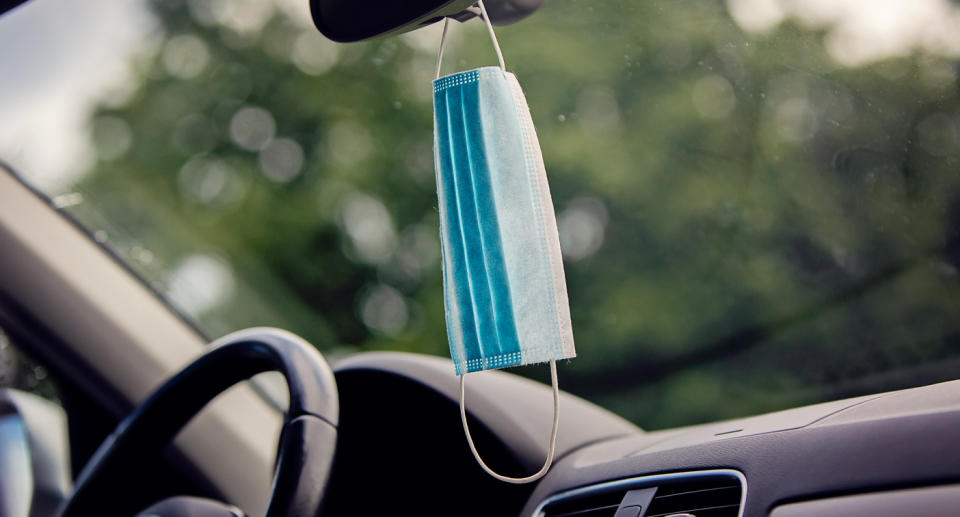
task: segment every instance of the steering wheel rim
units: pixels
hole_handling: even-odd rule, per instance
[[[107,509],[103,503],[116,489],[115,480],[162,450],[190,420],[210,401],[228,388],[259,373],[276,370],[286,378],[290,401],[279,443],[272,490],[266,517],[302,517],[314,514],[321,507],[335,452],[339,411],[338,397],[333,373],[319,352],[299,337],[284,331],[268,328],[254,328],[230,334],[212,343],[202,355],[164,383],[117,426],[115,430],[100,446],[79,475],[74,491],[59,512],[60,517],[113,514],[130,510]]]

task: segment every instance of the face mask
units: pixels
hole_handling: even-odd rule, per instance
[[[568,301],[556,221],[539,144],[524,95],[515,76],[505,70],[503,58],[482,2],[478,3],[500,60],[500,67],[486,67],[439,77],[447,24],[445,20],[434,90],[435,128],[435,152],[447,330],[452,359],[461,378],[461,416],[470,446],[482,467],[494,477],[515,483],[537,480],[549,469],[553,454],[558,420],[558,391],[555,360],[575,357]],[[508,478],[490,471],[478,456],[469,435],[464,408],[464,375],[468,372],[545,362],[550,362],[554,396],[555,414],[548,459],[541,471],[527,478]]]

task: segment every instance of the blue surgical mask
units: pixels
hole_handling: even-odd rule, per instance
[[[527,103],[515,75],[507,71],[483,4],[479,3],[501,64],[439,77],[434,81],[435,140],[434,145],[443,260],[442,265],[448,339],[457,374],[536,363],[550,362],[557,405],[556,360],[575,357],[575,351],[557,225],[540,147]],[[509,482],[526,482],[539,478],[549,467],[549,460],[541,472],[529,478],[506,478],[491,471],[476,457],[490,474]],[[447,28],[446,21],[440,53],[441,60]]]
[[[514,75],[497,67],[485,67],[440,78],[434,82],[435,128],[435,150],[443,257],[444,284],[449,343],[458,374],[480,370],[546,362],[575,356],[567,295],[555,216],[539,145],[523,93]]]

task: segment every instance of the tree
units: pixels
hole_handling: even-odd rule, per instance
[[[597,4],[553,0],[535,17],[498,31],[508,64],[523,84],[539,132],[561,228],[579,359],[561,366],[562,385],[647,427],[687,424],[956,377],[960,199],[960,106],[955,59],[924,50],[855,66],[840,64],[825,45],[825,32],[788,20],[764,33],[743,32],[720,2]],[[163,28],[162,43],[139,62],[141,86],[126,103],[100,109],[92,123],[102,156],[76,186],[97,204],[97,212],[78,206],[79,216],[96,228],[115,228],[110,242],[141,268],[154,283],[212,335],[262,323],[291,329],[328,353],[385,349],[446,355],[432,157],[432,81],[436,42],[423,33],[343,46],[329,43],[285,9],[264,8],[258,22],[239,27],[199,3],[159,2],[153,7]],[[487,35],[479,23],[455,24],[446,70],[493,63]],[[522,373],[542,378],[544,372],[523,368]],[[129,147],[114,145],[126,133]]]

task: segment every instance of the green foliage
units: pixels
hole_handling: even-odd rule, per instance
[[[823,46],[824,34],[787,22],[766,35],[744,33],[716,2],[586,2],[551,0],[540,13],[517,25],[497,30],[509,68],[516,72],[525,90],[539,133],[567,251],[579,237],[585,244],[565,262],[579,358],[561,366],[562,386],[648,427],[688,424],[957,377],[960,240],[960,103],[955,60],[920,52],[854,68],[837,64]],[[191,314],[213,336],[250,325],[275,325],[294,331],[329,353],[382,349],[447,355],[438,256],[436,195],[433,176],[431,82],[435,64],[434,48],[415,35],[349,45],[333,45],[277,11],[261,31],[247,34],[196,22],[185,4],[162,2],[155,9],[164,29],[164,46],[138,63],[142,82],[133,97],[118,107],[102,107],[97,120],[120,120],[132,129],[132,146],[118,157],[102,157],[76,187],[93,202],[74,211],[92,227],[107,229],[112,244],[165,293],[171,290],[175,266],[198,252],[229,265],[234,284],[231,295]],[[270,152],[244,149],[230,131],[240,109],[262,107],[275,123],[275,139],[290,139],[302,152],[302,165],[285,177],[283,159],[294,160],[297,150],[277,149],[274,179],[264,172]],[[482,25],[455,23],[445,71],[495,63]],[[190,56],[170,46],[176,41],[201,42],[210,57],[191,78]]]

